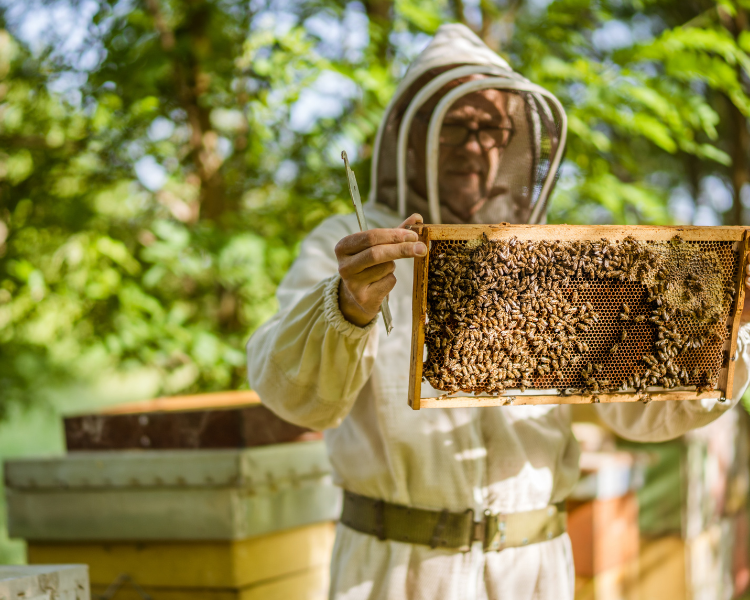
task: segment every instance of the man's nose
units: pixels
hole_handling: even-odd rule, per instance
[[[460,148],[464,149],[467,153],[478,154],[482,154],[483,150],[479,141],[479,130],[469,130],[469,134],[465,142]]]

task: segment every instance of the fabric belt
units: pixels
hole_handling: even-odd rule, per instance
[[[382,540],[389,540],[430,546],[434,548],[449,548],[464,552],[469,551],[474,541],[481,541],[485,552],[502,550],[506,548],[522,546],[552,539],[566,532],[566,516],[564,502],[541,509],[511,514],[491,514],[489,510],[485,511],[481,521],[474,521],[474,511],[470,509],[462,513],[418,509],[371,498],[345,491],[341,523],[356,531],[375,536]]]

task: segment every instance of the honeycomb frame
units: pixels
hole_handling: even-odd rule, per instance
[[[715,398],[721,401],[732,396],[737,339],[744,296],[741,274],[745,268],[750,240],[748,230],[742,227],[573,226],[563,225],[420,225],[411,226],[430,250],[426,257],[414,259],[414,275],[411,361],[409,384],[409,405],[416,410],[423,408],[607,402],[623,402]],[[463,245],[474,247],[486,242],[507,242],[514,239],[520,242],[620,242],[629,239],[645,244],[661,244],[678,239],[704,251],[710,251],[720,258],[728,283],[733,289],[733,300],[728,301],[720,317],[726,328],[726,334],[679,360],[692,373],[700,372],[714,373],[715,389],[704,388],[695,373],[673,389],[654,386],[638,389],[581,393],[579,375],[572,367],[559,374],[560,379],[537,375],[527,388],[501,390],[483,394],[481,388],[452,392],[430,388],[432,394],[422,398],[423,374],[431,356],[427,353],[428,291],[431,259],[441,247]],[[647,323],[629,324],[629,335],[615,356],[608,352],[623,328],[618,318],[623,302],[632,307],[633,315],[644,314],[648,307],[644,294],[645,286],[637,281],[593,281],[581,293],[581,302],[590,301],[601,318],[588,337],[589,346],[577,368],[590,362],[601,362],[602,376],[630,378],[644,369],[641,359],[653,340]],[[680,317],[680,328],[690,330],[690,317]]]

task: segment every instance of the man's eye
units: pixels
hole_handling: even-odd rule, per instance
[[[444,124],[440,133],[440,143],[451,145],[459,145],[463,143],[468,135],[468,130],[462,126],[448,125]]]

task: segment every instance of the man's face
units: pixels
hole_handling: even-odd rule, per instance
[[[498,90],[483,90],[463,97],[453,104],[443,121],[438,164],[438,182],[440,202],[463,220],[468,221],[489,199],[502,191],[493,188],[503,151],[510,138],[512,125],[508,112],[508,95]],[[415,159],[415,180],[412,184],[416,192],[426,198],[426,139],[429,111],[426,115],[414,120],[410,140]]]

